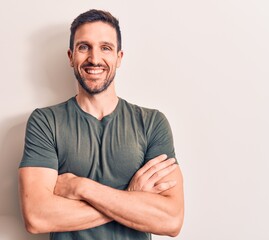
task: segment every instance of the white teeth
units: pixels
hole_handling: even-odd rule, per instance
[[[105,70],[101,69],[96,70],[90,69],[86,69],[85,71],[89,74],[99,74],[103,72]]]

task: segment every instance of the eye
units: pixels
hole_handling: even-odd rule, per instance
[[[111,48],[107,46],[103,46],[100,48],[104,51],[111,51]]]
[[[82,44],[78,46],[78,50],[81,52],[87,52],[89,50],[89,46],[85,44]]]

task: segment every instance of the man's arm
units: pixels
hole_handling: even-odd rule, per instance
[[[42,233],[64,231],[70,231],[81,230],[98,226],[110,222],[111,219],[98,211],[87,203],[83,202],[84,201],[73,200],[61,197],[54,194],[54,189],[58,176],[58,172],[54,169],[35,167],[27,167],[19,169],[20,192],[22,211],[25,222],[26,229],[32,233]]]
[[[111,221],[112,219],[101,213],[86,202],[72,199],[68,199],[54,194],[54,190],[58,175],[57,171],[49,168],[33,167],[26,167],[19,170],[20,191],[22,210],[27,230],[32,233],[42,233],[49,232],[70,231],[81,230],[98,226]],[[158,164],[165,157],[161,156],[152,160],[145,166],[141,168],[133,178],[130,185],[132,190],[136,190],[154,192],[160,192],[168,189],[176,185],[172,181],[157,183],[161,177],[166,175],[173,171],[173,161],[166,161],[165,164]],[[158,176],[150,180],[148,178],[148,174],[142,174],[147,171],[149,165],[151,166],[155,165],[155,172],[151,172],[152,175],[158,172]]]
[[[183,182],[181,172],[177,165],[174,170],[169,172],[170,173],[163,177],[153,186],[159,185],[161,183],[168,183],[172,184],[176,180],[176,185],[169,189],[158,194],[150,192],[141,192],[142,189],[136,186],[132,186],[130,189],[135,191],[127,191],[117,190],[100,184],[90,179],[77,177],[72,174],[64,174],[59,176],[55,190],[56,193],[62,196],[70,198],[79,199],[86,201],[104,214],[126,226],[141,231],[162,235],[177,236],[182,225],[184,212],[183,191]],[[157,164],[152,164],[142,175],[149,173],[150,177],[147,181],[148,184],[153,178],[152,182],[154,182],[154,178],[159,178],[158,174],[161,172],[156,169]],[[167,164],[167,161],[163,161],[162,164]]]

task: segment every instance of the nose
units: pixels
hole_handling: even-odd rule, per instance
[[[89,62],[93,64],[96,65],[100,63],[100,54],[97,49],[92,48],[90,52],[89,50],[88,61]]]

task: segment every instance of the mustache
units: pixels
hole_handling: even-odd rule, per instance
[[[89,62],[90,63],[86,63],[81,66],[82,68],[89,67],[97,67],[102,68],[100,67],[105,68],[107,67],[101,64],[100,63],[96,64]]]

